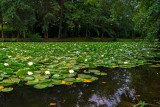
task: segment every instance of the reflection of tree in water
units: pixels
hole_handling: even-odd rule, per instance
[[[0,101],[0,105],[4,105],[1,107],[48,107],[50,102],[51,103],[56,103],[58,107],[89,107],[106,106],[110,107],[115,105],[116,106],[121,106],[117,103],[120,103],[125,102],[123,101],[134,102],[135,100],[135,96],[134,98],[135,93],[140,94],[150,100],[150,98],[146,97],[146,93],[148,92],[148,93],[152,91],[151,89],[156,90],[159,85],[158,85],[160,77],[154,69],[144,66],[146,67],[139,67],[131,69],[121,69],[117,68],[113,69],[101,68],[99,69],[103,72],[107,72],[109,74],[106,76],[99,76],[99,80],[92,83],[86,83],[74,84],[70,86],[56,86],[52,88],[48,88],[47,90],[39,90],[31,88],[24,88],[24,87],[16,89],[12,92],[8,93],[1,93],[0,96],[1,100]],[[105,83],[107,84],[102,84],[103,81],[107,82]],[[122,106],[123,107],[124,107],[123,103]]]
[[[119,102],[120,103],[123,100],[121,96],[124,96],[128,98],[129,99],[135,100],[134,99],[134,92],[135,94],[134,90],[130,89],[128,86],[130,83],[130,72],[127,72],[126,69],[111,69],[106,71],[108,71],[108,76],[106,76],[107,80],[107,84],[106,85],[99,83],[98,85],[100,86],[97,86],[97,91],[91,96],[93,97],[90,97],[89,101],[93,103],[94,101],[95,105],[96,106],[100,106],[104,105],[103,106],[107,105],[108,107],[117,106]],[[98,88],[99,87],[104,87],[102,88]]]
[[[134,69],[133,69],[131,78],[131,82],[130,87],[135,89],[136,90],[136,94],[137,94],[141,95],[140,99],[147,102],[152,103],[156,103],[154,102],[156,99],[160,99],[160,81],[159,83],[160,79],[160,75],[159,68],[155,68],[148,66],[142,66],[138,67]]]

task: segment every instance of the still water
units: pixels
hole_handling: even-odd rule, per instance
[[[160,69],[158,68],[154,68],[149,65],[145,65],[134,68],[125,69],[117,68],[110,69],[108,68],[100,67],[96,68],[102,71],[103,72],[105,72],[109,75],[103,76],[99,76],[99,80],[95,81],[91,83],[86,83],[74,84],[70,86],[63,86],[65,85],[58,86],[54,86],[54,87],[43,90],[34,89],[34,88],[26,86],[20,87],[15,86],[14,90],[12,92],[6,93],[0,93],[0,107],[131,107],[135,104],[136,104],[140,101],[144,101],[150,104],[150,106],[148,107],[160,106]],[[50,103],[56,103],[56,105],[54,106],[50,106]]]

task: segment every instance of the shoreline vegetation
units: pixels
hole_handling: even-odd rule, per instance
[[[159,0],[114,0],[54,0],[28,0],[30,1],[22,0],[15,1],[7,0],[0,0],[0,35],[1,41],[8,40],[5,38],[10,38],[12,39],[7,41],[16,41],[18,40],[23,41],[30,41],[26,38],[30,38],[32,42],[51,41],[57,41],[55,42],[62,41],[75,41],[79,42],[84,41],[93,41],[97,42],[102,41],[118,41],[117,38],[121,38],[138,39],[137,41],[146,39],[151,42],[158,38],[160,43],[160,8],[159,10],[160,4]],[[77,40],[71,38],[73,37],[79,39]],[[92,38],[98,38],[101,40],[94,39]],[[105,39],[107,38],[111,38],[111,40]],[[55,39],[49,39],[53,37]]]
[[[87,39],[86,39],[83,37],[70,37],[68,38],[60,38],[62,39],[56,38],[51,38],[45,39],[47,38],[42,38],[41,41],[36,41],[39,42],[113,42],[115,41],[111,38],[102,38],[104,39],[96,37],[91,37]],[[33,41],[29,38],[18,38],[20,39],[14,38],[6,38],[5,37],[4,42],[35,42]],[[134,42],[145,41],[149,41],[146,39],[142,39],[138,38],[136,39],[122,38],[117,38],[116,42]],[[155,39],[154,42],[158,42],[158,39]],[[2,40],[0,37],[0,42],[2,42]]]

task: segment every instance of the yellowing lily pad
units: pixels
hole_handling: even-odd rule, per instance
[[[93,82],[90,80],[84,79],[84,81],[82,81],[88,83],[89,82]]]

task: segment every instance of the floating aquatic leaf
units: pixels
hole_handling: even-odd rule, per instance
[[[39,80],[35,79],[37,80],[29,81],[26,83],[24,84],[29,85],[34,85],[39,83]]]
[[[14,89],[10,87],[8,88],[4,88],[0,91],[5,92],[9,92],[13,90]]]
[[[3,77],[0,77],[0,80],[3,80]]]
[[[4,79],[2,82],[6,84],[15,84],[16,83],[17,85],[20,81],[20,79],[16,78],[13,78],[9,79]]]
[[[102,84],[106,84],[106,82],[102,82]]]
[[[43,83],[49,84],[51,81],[52,80],[40,80],[39,82],[40,84]]]
[[[89,79],[93,78],[91,77],[93,76],[82,74],[78,74],[78,78]]]
[[[114,68],[118,67],[120,67],[116,65],[111,67],[116,67]]]
[[[28,73],[26,69],[21,69],[17,71],[16,75],[19,76],[27,75],[27,73]]]
[[[97,72],[93,74],[100,75],[107,75],[107,73],[100,72]]]
[[[56,103],[50,103],[51,107],[52,106],[56,105]]]
[[[87,80],[89,80],[94,81],[99,79],[96,77],[91,76],[93,77]]]
[[[75,81],[75,78],[66,78],[62,81],[73,82]]]
[[[41,80],[45,80],[46,79],[50,77],[47,75],[32,75],[37,79]]]
[[[0,86],[0,90],[4,89],[4,86]]]
[[[64,74],[64,77],[73,77],[77,74],[75,73],[71,73],[73,74]]]
[[[24,78],[24,81],[30,81],[36,79],[32,76],[27,76],[29,77]]]
[[[1,51],[0,54],[1,63],[0,64],[0,86],[6,86],[16,84],[21,84],[18,82],[24,83],[27,85],[48,84],[49,87],[51,87],[55,84],[59,85],[62,83],[66,84],[70,84],[82,82],[89,82],[97,80],[99,78],[91,76],[90,74],[86,75],[80,73],[93,73],[97,75],[106,75],[106,73],[101,72],[97,70],[90,70],[90,68],[94,68],[98,66],[102,66],[111,68],[116,67],[125,68],[129,68],[152,63],[148,63],[147,61],[154,62],[149,60],[154,57],[159,57],[160,53],[155,53],[151,51],[156,48],[147,48],[150,47],[156,47],[155,44],[144,43],[140,43],[136,42],[131,44],[131,43],[116,42],[114,43],[107,43],[74,43],[74,45],[70,45],[73,43],[48,43],[44,44],[38,43],[5,43],[6,48]],[[66,80],[69,78],[77,78],[72,82],[66,82],[72,80]],[[159,65],[157,64],[152,67],[159,67]],[[29,64],[27,63],[32,62]],[[31,75],[31,79],[30,76],[28,76]]]
[[[93,82],[90,80],[84,79],[84,81],[82,81],[88,83],[89,82]]]
[[[49,87],[48,86],[48,84],[37,84],[33,86],[35,87],[33,88],[42,89]]]
[[[101,71],[97,70],[89,70],[89,72],[94,73],[99,73]]]
[[[57,74],[56,74],[52,76],[52,79],[62,79],[60,80],[65,79],[65,77],[61,75]]]
[[[60,85],[62,81],[63,80],[59,80],[54,79],[50,80],[53,81],[51,83],[55,85]]]
[[[153,65],[150,67],[160,67],[160,65]]]

